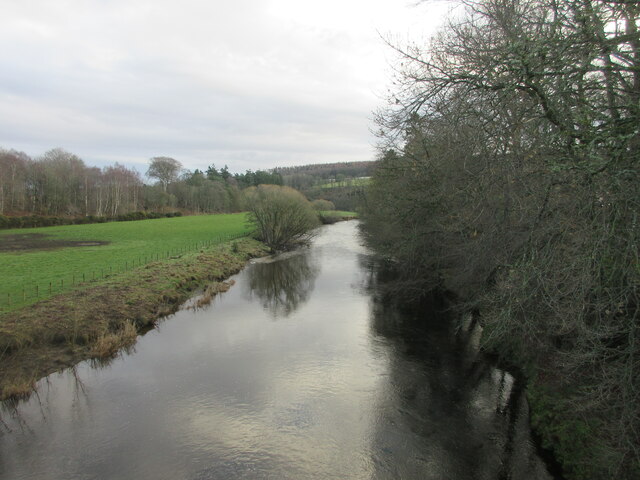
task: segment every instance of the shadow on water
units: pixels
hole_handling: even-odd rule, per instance
[[[389,421],[378,423],[375,452],[376,476],[381,478],[530,479],[552,479],[547,467],[541,459],[531,438],[528,406],[522,384],[509,373],[496,367],[479,350],[480,327],[469,315],[461,329],[457,328],[447,312],[437,308],[438,302],[427,302],[427,310],[410,312],[389,300],[387,294],[376,295],[375,265],[369,262],[372,273],[367,284],[372,294],[371,332],[393,345],[386,392],[378,406],[384,413]],[[413,438],[407,438],[408,430]]]
[[[251,268],[247,270],[248,278],[245,289],[245,294],[248,300],[257,297],[265,310],[269,312],[272,318],[285,317],[289,316],[307,302],[314,288],[315,281],[320,271],[320,267],[317,260],[309,249],[303,249],[292,253],[256,262]]]

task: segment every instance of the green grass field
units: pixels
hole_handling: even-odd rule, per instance
[[[136,221],[7,230],[0,232],[0,245],[13,235],[45,234],[48,240],[110,242],[100,246],[80,246],[11,252],[0,251],[0,312],[6,312],[28,305],[57,293],[74,288],[82,288],[83,278],[85,283],[140,266],[148,262],[199,248],[207,244],[219,243],[249,233],[245,213],[235,214],[193,216]]]
[[[330,182],[318,185],[318,187],[322,189],[326,189],[342,187],[350,187],[365,186],[370,185],[371,181],[370,177],[357,177],[359,178],[354,178],[346,180]]]

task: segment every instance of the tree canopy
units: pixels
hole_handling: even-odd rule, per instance
[[[640,190],[640,5],[636,2],[592,0],[463,0],[467,14],[452,20],[428,45],[393,45],[399,60],[388,106],[377,113],[380,141],[379,160],[363,217],[369,243],[398,266],[399,278],[391,287],[396,294],[414,298],[438,288],[454,291],[462,307],[482,312],[486,345],[495,347],[507,360],[530,370],[532,391],[563,392],[552,397],[541,395],[540,402],[554,402],[555,423],[574,430],[571,435],[557,436],[548,425],[540,430],[565,464],[565,473],[573,478],[634,478],[640,471],[640,343],[640,278],[638,274]]]
[[[146,175],[150,178],[154,178],[158,180],[162,186],[163,190],[166,192],[169,184],[177,179],[183,167],[182,166],[181,162],[169,157],[153,157],[150,162]]]

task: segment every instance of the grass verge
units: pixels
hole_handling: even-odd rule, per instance
[[[140,268],[98,281],[80,290],[66,292],[13,312],[0,314],[0,400],[25,397],[31,394],[37,379],[86,359],[110,359],[121,349],[135,343],[138,332],[154,325],[159,318],[175,311],[195,289],[209,283],[207,296],[225,290],[225,286],[212,286],[240,270],[250,258],[265,255],[268,251],[261,243],[249,238],[243,238],[235,241],[173,256],[168,259],[149,263]]]

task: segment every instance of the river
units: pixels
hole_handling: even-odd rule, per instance
[[[358,239],[356,221],[322,227],[312,246],[280,257],[255,260],[234,278],[235,286],[200,309],[196,297],[139,339],[134,348],[107,364],[87,362],[39,381],[37,394],[16,406],[4,405],[0,411],[0,479],[175,479],[551,479],[530,438],[527,405],[512,376],[494,366],[479,355],[473,331],[462,336],[431,313],[408,315],[376,299],[371,257]]]

